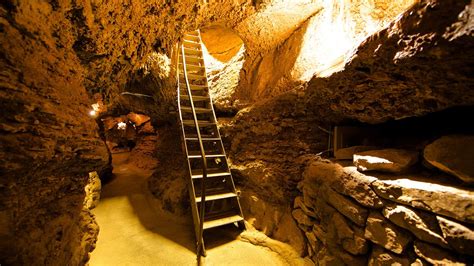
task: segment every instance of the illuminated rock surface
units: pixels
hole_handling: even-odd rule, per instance
[[[417,162],[419,156],[418,152],[409,151],[405,150],[393,149],[387,149],[383,150],[374,150],[356,153],[353,158],[354,163],[357,167],[359,171],[373,171],[394,172],[394,173],[406,171],[411,166]]]
[[[424,151],[424,157],[429,163],[447,173],[453,175],[467,183],[474,183],[474,165],[473,161],[474,155],[474,136],[451,135],[442,137],[427,146]]]

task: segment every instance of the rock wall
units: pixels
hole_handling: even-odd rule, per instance
[[[2,176],[0,186],[0,264],[85,264],[93,247],[98,229],[91,214],[83,206],[86,186],[89,182],[88,173],[94,171],[101,172],[109,166],[109,155],[104,142],[99,138],[97,122],[89,115],[94,93],[100,93],[106,105],[110,102],[126,105],[135,101],[117,97],[136,72],[142,71],[150,55],[157,51],[168,52],[183,32],[213,21],[224,21],[231,26],[256,11],[252,2],[200,3],[193,1],[166,3],[159,1],[139,2],[133,1],[119,2],[86,1],[3,1],[0,5],[0,100],[2,104],[0,166]],[[124,109],[142,111],[136,106]],[[225,17],[213,16],[217,14],[229,14]],[[168,112],[168,108],[162,108],[160,112]]]
[[[297,185],[302,194],[295,199],[292,213],[300,228],[304,232],[307,244],[307,253],[318,265],[389,265],[395,263],[399,265],[471,265],[474,260],[474,254],[470,248],[474,240],[474,224],[473,215],[474,191],[445,181],[436,175],[412,174],[381,174],[380,172],[362,173],[352,166],[343,167],[342,164],[320,159],[309,162],[304,174],[304,180]]]
[[[473,63],[473,32],[472,14],[474,7],[471,1],[449,1],[423,0],[416,4],[386,29],[367,39],[358,49],[353,60],[342,71],[324,79],[315,77],[309,82],[307,94],[310,104],[324,116],[328,115],[354,119],[370,123],[380,123],[388,120],[414,116],[420,116],[454,106],[474,104],[472,69]]]
[[[327,149],[328,134],[324,132],[325,124],[319,121],[320,118],[306,110],[304,104],[295,104],[299,101],[297,93],[247,108],[241,111],[232,119],[219,119],[220,130],[229,159],[230,167],[237,186],[241,191],[241,203],[245,218],[256,228],[271,237],[291,244],[299,253],[303,255],[303,238],[291,217],[291,202],[295,195],[297,183],[301,181],[304,163],[307,159],[306,155]]]

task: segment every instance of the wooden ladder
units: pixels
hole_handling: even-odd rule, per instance
[[[237,224],[241,229],[245,229],[243,214],[228,163],[221,137],[217,126],[217,122],[209,91],[208,82],[202,50],[200,31],[186,33],[182,42],[178,46],[177,74],[178,84],[178,103],[184,148],[190,172],[188,186],[196,237],[197,257],[206,256],[203,238],[204,230],[232,223]]]

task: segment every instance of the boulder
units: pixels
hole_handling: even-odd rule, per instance
[[[299,225],[303,225],[311,228],[314,223],[302,210],[303,209],[295,209],[292,211],[292,215],[293,217]]]
[[[437,219],[442,232],[443,236],[451,247],[455,250],[460,253],[466,254],[474,256],[474,231],[471,229],[463,225],[453,221],[447,219],[443,217],[437,216]]]
[[[385,207],[382,212],[385,217],[395,224],[403,228],[408,230],[414,234],[418,239],[431,243],[436,244],[442,247],[446,248],[448,247],[447,243],[440,234],[437,224],[436,217],[433,215],[423,213],[415,211],[408,207],[401,205],[390,204]]]
[[[420,257],[430,263],[434,265],[467,265],[464,263],[459,261],[456,257],[444,250],[423,242],[415,241],[414,248],[416,255]]]
[[[304,200],[302,196],[297,196],[294,201],[293,208],[300,208],[306,215],[310,217],[317,218],[316,213],[309,207],[304,204]]]
[[[326,191],[327,202],[331,205],[341,213],[352,221],[356,224],[360,226],[364,226],[368,215],[368,211],[356,203],[345,197],[339,194],[329,187]]]
[[[317,265],[332,266],[337,266],[344,265],[344,262],[337,257],[330,253],[328,249],[323,247],[318,252],[316,256],[314,256],[313,261],[317,262],[319,264]]]
[[[385,149],[383,150],[372,150],[354,154],[353,161],[355,165],[359,171],[379,171],[396,173],[405,171],[411,166],[415,164],[418,160],[419,155],[418,152],[399,149]]]
[[[367,220],[367,224],[365,230],[365,237],[375,243],[385,248],[398,254],[401,254],[404,250],[406,246],[410,243],[412,239],[410,235],[392,224],[387,220],[380,214],[376,212],[371,212]]]
[[[338,160],[353,160],[353,156],[354,154],[366,151],[373,150],[377,149],[377,147],[371,146],[350,146],[352,147],[341,148],[336,150],[334,154],[335,158]]]
[[[423,153],[425,160],[434,166],[445,172],[455,176],[466,183],[474,183],[474,136],[458,135],[452,135],[439,138],[432,143],[426,146]]]
[[[288,244],[293,247],[296,252],[302,257],[305,253],[305,238],[303,233],[298,226],[295,221],[292,217],[290,210],[290,208],[288,208],[281,217],[272,235],[272,239],[273,238]]]
[[[313,232],[306,232],[305,234],[307,241],[309,244],[309,248],[313,251],[315,251],[319,250],[320,246],[320,241],[318,240]],[[311,254],[310,255],[311,257]]]
[[[393,180],[377,180],[372,183],[372,187],[378,195],[386,199],[424,210],[451,217],[460,221],[474,223],[474,192],[469,190],[444,185],[436,184],[430,182],[413,180],[417,178],[404,178]]]
[[[383,204],[381,199],[375,192],[372,188],[370,184],[377,179],[374,177],[363,174],[357,171],[356,167],[353,166],[349,167],[344,167],[342,175],[331,183],[331,187],[336,191],[342,194],[350,197],[357,201],[361,205],[368,208],[382,208]]]
[[[337,239],[328,239],[328,241],[333,241],[341,245],[342,245],[343,249],[353,255],[362,255],[368,253],[368,241],[364,237],[363,230],[356,227],[351,227],[344,217],[340,213],[335,212],[332,219],[332,223],[329,223],[328,230],[334,230],[336,234]]]
[[[406,266],[410,265],[410,261],[408,258],[397,255],[380,247],[381,246],[374,245],[368,263],[369,266],[380,266],[399,265]]]

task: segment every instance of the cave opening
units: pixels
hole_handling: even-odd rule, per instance
[[[206,264],[229,265],[473,265],[474,234],[474,91],[473,2],[468,0],[366,0],[344,1],[273,0],[257,1],[133,1],[125,3],[99,1],[36,1],[18,0],[0,4],[0,176],[0,265],[183,265]]]

